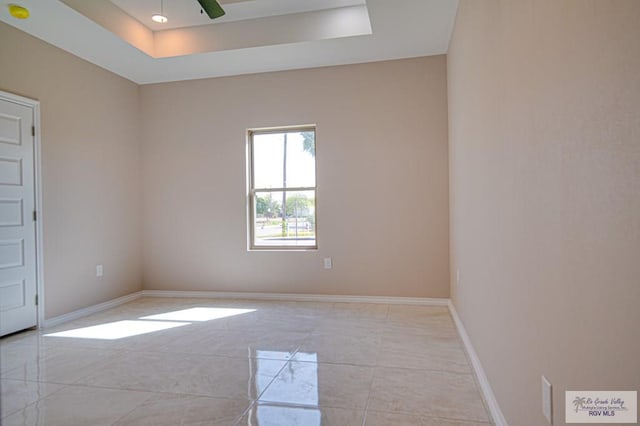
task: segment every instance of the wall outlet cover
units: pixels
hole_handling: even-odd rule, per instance
[[[324,269],[332,269],[332,258],[330,257],[326,257],[328,258],[324,258]]]

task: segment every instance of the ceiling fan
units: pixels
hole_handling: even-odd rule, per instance
[[[198,2],[201,6],[204,11],[206,12],[210,19],[214,19],[225,15],[225,12],[218,2],[219,1],[213,0],[198,0]]]

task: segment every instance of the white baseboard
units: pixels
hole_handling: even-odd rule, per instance
[[[472,345],[471,341],[457,312],[453,303],[449,299],[448,306],[458,331],[470,360],[484,397],[491,415],[496,426],[509,426],[506,421],[491,387],[488,379],[481,364],[480,360]]]
[[[299,294],[267,293],[226,292],[206,291],[176,291],[144,290],[74,311],[45,320],[42,328],[46,329],[70,321],[106,310],[143,297],[191,298],[273,300],[309,302],[309,301],[322,302],[392,304],[422,305],[429,306],[448,306],[449,299],[443,298],[386,297],[380,296],[351,296],[329,295]]]
[[[218,291],[174,291],[152,290],[142,290],[142,296],[149,297],[201,298],[227,299],[275,300],[286,301],[309,302],[326,302],[389,304],[425,305],[432,306],[448,306],[449,299],[445,298],[390,297],[378,296],[354,296],[332,295],[304,294],[280,293],[216,292]]]
[[[45,320],[42,328],[46,329],[60,324],[93,314],[115,307],[142,297],[142,292],[138,292],[127,295],[101,303],[84,308]]]

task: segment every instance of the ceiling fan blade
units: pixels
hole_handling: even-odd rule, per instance
[[[210,19],[214,19],[225,15],[225,12],[220,5],[216,0],[198,0],[199,3],[204,11],[206,12]]]

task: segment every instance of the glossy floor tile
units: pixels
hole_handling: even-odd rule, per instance
[[[380,348],[377,359],[377,365],[391,367],[448,371],[472,374],[460,339],[456,336],[434,336],[396,332],[394,333],[387,332],[382,335]]]
[[[350,410],[337,408],[279,405],[264,403],[258,403],[251,408],[238,424],[250,426],[277,426],[290,425],[329,426],[362,426],[364,415],[364,411]]]
[[[4,373],[2,378],[42,382],[66,384],[72,384],[84,376],[91,373],[99,365],[117,353],[113,351],[88,348],[67,348],[62,345],[48,349],[40,356],[33,359],[26,357],[27,360],[23,364]],[[38,352],[38,348],[26,348],[27,353]]]
[[[35,402],[39,401],[54,392],[63,388],[65,386],[51,383],[31,382],[16,380],[4,379],[0,381],[0,389],[2,397],[1,412],[1,416],[5,417],[15,412],[23,409]]]
[[[452,420],[414,415],[400,414],[392,413],[374,412],[370,411],[367,414],[365,426],[443,426],[489,426],[491,423],[480,422],[471,422]]]
[[[368,410],[391,413],[414,414],[430,417],[438,417],[466,421],[476,421],[485,422],[489,420],[483,401],[479,393],[472,375],[439,371],[397,368],[377,367],[369,398]]]
[[[1,425],[195,425],[412,426],[489,426],[491,422],[447,307],[374,304],[198,299],[144,298],[45,330],[29,331],[0,339]]]
[[[381,336],[376,333],[368,333],[364,332],[357,334],[349,334],[338,331],[331,332],[325,331],[316,333],[312,333],[299,347],[298,351],[293,358],[295,361],[311,361],[323,363],[348,364],[368,366],[375,366],[379,351],[380,352]]]
[[[116,422],[115,426],[155,426],[196,425],[209,426],[214,425],[218,426],[235,425],[239,416],[247,410],[249,404],[246,400],[203,397],[186,395],[164,394],[155,394],[142,404]]]
[[[373,379],[374,368],[370,367],[350,365],[290,361],[259,398],[261,402],[304,405],[312,407],[316,406],[365,410],[369,392]]]
[[[112,425],[121,417],[143,403],[151,396],[147,393],[116,389],[91,388],[79,386],[68,386],[2,419],[2,425],[7,426],[38,425],[93,426]]]
[[[80,379],[76,383],[92,386],[156,392],[163,392],[216,397],[256,399],[285,365],[286,361],[262,359],[250,359],[208,356],[146,352],[124,352],[113,357],[107,362],[99,364],[93,372]]]

